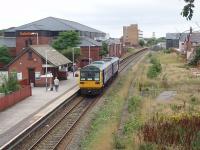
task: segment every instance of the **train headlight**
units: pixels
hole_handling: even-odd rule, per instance
[[[84,84],[84,82],[80,82],[80,84]]]
[[[96,81],[95,84],[100,84],[100,82],[98,81]]]

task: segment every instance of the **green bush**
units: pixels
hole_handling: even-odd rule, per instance
[[[153,64],[158,63],[158,59],[157,61],[156,57],[151,57],[150,62],[151,63]]]
[[[2,90],[0,91],[6,94],[10,93],[8,92],[13,92],[18,90],[20,87],[19,83],[17,79],[17,73],[15,72],[10,74],[9,74],[8,78],[4,77],[3,78],[3,84],[2,84],[0,89]]]
[[[147,77],[150,78],[155,78],[161,73],[162,69],[162,67],[159,61],[160,60],[158,60],[154,57],[153,56],[150,60],[150,61],[152,64],[149,68],[147,73]]]
[[[158,74],[155,68],[156,67],[150,66],[149,70],[148,68],[147,77],[150,78],[156,78]]]
[[[145,41],[142,39],[140,41],[139,39],[139,44],[142,48],[145,44]]]
[[[200,60],[200,49],[199,47],[196,51],[196,55],[194,57],[189,63],[189,65],[193,66],[197,66],[197,65]]]
[[[163,50],[163,52],[168,54],[172,52],[172,49],[167,49]]]
[[[148,54],[149,59],[150,58],[153,56],[151,52]]]

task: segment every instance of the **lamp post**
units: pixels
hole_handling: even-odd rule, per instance
[[[49,52],[46,48],[45,53],[45,57],[46,61],[45,59],[46,64],[45,67],[46,72],[45,81],[46,91],[47,93],[47,84],[48,86],[47,77],[47,70],[48,72],[47,67],[47,63],[48,57],[47,53]],[[55,50],[50,50],[53,51],[57,51]]]
[[[46,76],[45,80],[46,86],[45,84],[46,88],[46,93],[47,91],[47,52],[49,51],[45,50],[45,54],[46,62]]]
[[[94,45],[89,45],[89,65],[91,62],[91,46],[94,47],[92,46],[96,46]]]
[[[38,33],[36,32],[32,32],[31,35],[36,35],[37,46],[39,44]]]
[[[89,46],[89,65],[90,63],[90,44]]]

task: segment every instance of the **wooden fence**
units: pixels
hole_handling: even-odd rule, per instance
[[[11,93],[0,98],[0,111],[1,111],[19,102],[32,95],[32,91],[30,86],[28,85],[26,86],[25,86],[21,88],[17,91]]]

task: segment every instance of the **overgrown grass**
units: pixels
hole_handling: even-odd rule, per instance
[[[147,103],[142,108],[142,112],[143,116],[146,120],[144,125],[142,129],[143,138],[147,138],[149,140],[142,139],[140,133],[134,137],[139,138],[137,145],[141,148],[147,148],[149,144],[155,146],[154,149],[200,149],[199,127],[197,127],[198,121],[200,121],[198,117],[199,115],[195,116],[194,114],[199,114],[200,112],[200,96],[199,92],[200,78],[192,76],[190,71],[184,63],[184,59],[180,56],[174,53],[157,53],[153,55],[159,59],[163,69],[161,75],[154,79],[149,79],[142,75],[138,81],[139,88],[143,93],[147,88],[149,93],[148,97],[143,97],[143,102]],[[151,96],[153,90],[161,92],[167,90],[172,90],[177,92],[176,96],[174,96],[172,100],[166,102],[164,101],[156,101],[154,97]],[[182,113],[187,115],[181,118],[178,123],[173,121],[173,119],[166,119],[162,122],[156,121],[156,117],[157,118],[161,116],[166,117],[173,118],[175,113],[179,117]],[[147,64],[144,70],[148,70],[147,69],[149,65]],[[147,127],[148,131],[143,128]],[[174,143],[170,143],[171,141],[175,141]],[[141,142],[143,140],[146,142]],[[189,145],[188,142],[189,139]]]
[[[128,92],[127,92],[130,85],[130,81],[132,80],[133,76],[131,76],[131,72],[129,72],[125,75],[118,78],[120,79],[116,81],[115,85],[113,85],[112,92],[110,89],[108,92],[104,97],[105,101],[103,107],[96,113],[95,118],[92,122],[90,131],[87,137],[83,140],[81,145],[82,149],[91,149],[96,146],[93,145],[97,144],[98,138],[101,138],[100,135],[103,134],[104,130],[106,129],[108,125],[115,124],[116,124],[119,122],[121,110],[122,110],[124,101],[125,101],[125,96],[126,98]],[[120,146],[119,142],[118,141],[116,137],[114,140],[115,145]],[[112,134],[111,137],[112,139]]]
[[[141,99],[142,98],[138,96],[134,96],[130,98],[129,97],[128,104],[128,112],[131,113],[137,109],[140,103]]]
[[[190,140],[188,149],[192,147],[194,149],[199,149],[200,142],[200,133],[199,131],[200,127],[196,125],[200,123],[199,115],[195,116],[196,114],[200,114],[200,87],[199,89],[200,82],[200,78],[192,76],[190,70],[186,67],[179,67],[181,66],[185,66],[183,58],[174,53],[159,53],[153,53],[146,57],[146,60],[139,64],[137,71],[129,73],[123,78],[119,80],[111,93],[105,97],[105,103],[100,112],[97,113],[92,125],[92,130],[82,145],[83,145],[84,149],[107,149],[103,146],[100,148],[95,147],[98,143],[103,143],[98,141],[113,139],[111,145],[108,149],[137,149],[141,150],[162,149],[179,149],[184,148],[186,142]],[[160,62],[162,66],[162,73],[154,79],[150,79],[146,76],[148,69],[151,57],[156,57]],[[125,98],[128,97],[127,118],[124,123],[122,135],[115,134],[117,130],[117,126],[119,122],[120,114]],[[176,95],[169,101],[159,101],[155,99],[157,95],[166,90],[171,90],[176,91]],[[107,126],[112,126],[108,129],[112,131],[113,135],[106,137],[105,130]],[[186,114],[186,116],[180,117],[178,122],[174,121],[173,116],[180,116],[180,114]],[[134,78],[135,81],[134,88],[128,88]],[[153,141],[151,138],[155,127],[155,138],[153,135]],[[147,127],[146,129],[150,129],[149,132],[143,130]],[[172,138],[175,142],[171,144]],[[146,135],[150,140],[145,139]],[[100,139],[98,137],[104,134]],[[186,129],[191,128],[190,131]],[[170,131],[169,135],[167,131]]]
[[[119,136],[115,134],[114,133],[114,138],[113,136],[114,141],[114,145],[115,149],[125,149],[126,147],[126,142],[124,141],[127,139],[123,139],[125,138]]]
[[[171,147],[172,146],[177,147],[183,149],[199,149],[200,147],[200,140],[199,142],[200,134],[200,125],[199,127],[200,121],[200,114],[193,115],[189,115],[186,113],[187,114],[176,115],[168,117],[169,116],[162,116],[158,118],[154,118],[148,122],[144,124],[142,128],[141,127],[142,137],[145,142],[152,142],[159,145],[167,146]]]

